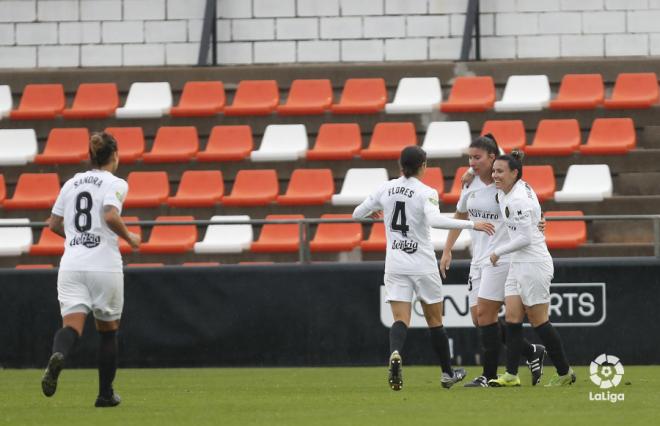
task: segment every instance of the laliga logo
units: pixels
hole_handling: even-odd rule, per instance
[[[624,368],[618,357],[612,355],[600,354],[590,365],[590,378],[593,383],[603,389],[609,389],[619,385],[624,373]],[[612,393],[609,391],[592,394],[594,393],[589,392],[589,399],[593,401],[609,401],[613,403],[620,401],[624,401],[625,396],[624,393]]]

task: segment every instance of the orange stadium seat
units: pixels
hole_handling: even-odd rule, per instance
[[[54,266],[51,264],[19,264],[15,266],[16,271],[17,270],[45,270],[54,269]]]
[[[448,205],[457,203],[459,199],[461,191],[461,178],[469,168],[466,166],[460,166],[456,171],[454,175],[454,180],[450,192],[440,195],[443,203]]]
[[[0,206],[2,205],[6,197],[6,186],[5,179],[3,174],[0,174]]]
[[[4,200],[3,207],[6,209],[48,209],[53,206],[60,190],[60,182],[57,173],[22,173],[19,178],[12,198]]]
[[[339,104],[333,104],[331,107],[332,112],[336,114],[360,114],[377,113],[383,110],[387,101],[387,94],[385,82],[384,78],[355,78],[346,80]]]
[[[551,165],[529,165],[524,167],[523,174],[523,180],[527,182],[534,190],[540,202],[542,202],[553,199],[556,188],[556,182],[553,169]]]
[[[372,226],[370,235],[368,239],[361,241],[360,245],[362,251],[367,252],[382,252],[386,250],[386,243],[387,245],[384,223],[374,223]]]
[[[585,243],[587,238],[586,222],[582,221],[547,221],[545,233],[547,245],[549,249],[574,249]],[[547,217],[575,216],[583,216],[583,211],[549,211],[544,214]]]
[[[204,162],[231,161],[240,161],[250,156],[254,146],[252,132],[250,126],[246,125],[221,125],[213,127],[205,150],[197,154],[197,161]]]
[[[279,185],[275,169],[269,169],[265,170],[238,170],[231,193],[222,200],[223,205],[228,206],[260,206],[269,204],[276,200],[279,190]]]
[[[81,83],[78,87],[73,103],[72,107],[63,110],[62,114],[65,119],[77,119],[108,118],[114,116],[115,112],[119,105],[119,99],[117,85],[114,83]]]
[[[594,120],[586,145],[579,146],[580,154],[591,155],[624,154],[636,147],[636,134],[633,120],[630,118],[599,118]]]
[[[148,242],[140,244],[140,253],[184,253],[192,250],[197,238],[197,229],[195,225],[156,225],[153,228]],[[173,221],[190,221],[194,220],[194,216],[160,216],[156,218],[156,222]]]
[[[128,243],[122,238],[118,238],[119,249],[122,254],[128,254],[132,252],[132,249]],[[141,237],[142,237],[142,231],[140,226],[134,225],[130,225],[126,227],[129,231]],[[123,216],[122,219],[125,223],[138,222],[139,218],[135,216]]]
[[[523,120],[489,120],[484,123],[481,133],[481,135],[492,134],[495,138],[499,147],[506,152],[510,152],[514,149],[523,149],[526,144],[526,135]]]
[[[611,97],[603,102],[606,109],[636,109],[649,108],[658,102],[659,96],[658,80],[655,72],[648,73],[620,73],[617,77]]]
[[[143,172],[137,171],[133,171],[128,174],[127,181],[129,188],[128,194],[124,202],[123,207],[128,208],[138,208],[157,207],[166,202],[169,196],[170,190],[169,179],[166,171]]]
[[[183,265],[181,266],[188,267],[216,267],[221,265],[220,262],[185,262],[181,264]]]
[[[150,263],[130,263],[126,264],[126,267],[137,268],[156,268],[165,266],[164,263],[158,262],[152,262]]]
[[[18,109],[11,111],[10,118],[18,120],[23,119],[52,119],[61,114],[65,106],[65,98],[64,89],[62,84],[29,84],[25,86]]]
[[[199,148],[199,140],[196,126],[180,126],[172,127],[166,126],[158,129],[151,151],[143,154],[142,158],[144,163],[162,163],[181,162],[186,163],[191,161],[197,153]]]
[[[360,126],[356,123],[325,123],[320,126],[314,149],[307,151],[306,156],[307,160],[350,160],[358,154],[362,145]]]
[[[362,225],[359,223],[322,223],[318,225],[316,233],[310,244],[310,250],[313,252],[328,252],[351,251],[359,246],[362,239]],[[321,219],[352,219],[352,214],[322,214]]]
[[[317,80],[293,80],[286,103],[277,107],[278,114],[283,115],[303,115],[322,114],[327,110],[329,110],[333,99],[333,94],[330,80],[326,79],[321,79]]]
[[[223,82],[218,81],[191,81],[185,83],[178,106],[170,108],[170,115],[177,117],[213,116],[219,114],[223,109],[225,105],[225,94]]]
[[[274,111],[279,102],[279,90],[276,80],[243,80],[238,85],[232,105],[225,107],[224,115],[231,116],[258,115],[269,115]]]
[[[444,178],[440,167],[428,167],[424,175],[421,180],[423,183],[437,191],[440,197],[442,197],[444,190]]]
[[[572,154],[578,150],[581,142],[581,135],[579,125],[577,119],[546,119],[539,122],[534,139],[531,145],[525,146],[525,154],[532,156],[541,156],[545,155],[554,156],[567,156]]]
[[[448,100],[442,102],[440,106],[441,111],[446,112],[481,112],[489,110],[493,108],[496,97],[494,81],[492,77],[488,76],[480,76],[478,77],[457,77],[454,82]]]
[[[329,201],[334,193],[334,183],[331,169],[296,169],[292,173],[286,193],[277,197],[277,203],[281,205],[316,205],[323,204]]]
[[[299,250],[299,241],[300,237],[298,224],[267,224],[262,227],[258,240],[252,243],[250,250],[253,252],[295,252]],[[304,216],[300,214],[292,214],[290,215],[267,215],[265,220],[290,219],[304,219]]]
[[[50,131],[43,153],[36,156],[34,161],[38,164],[73,164],[83,162],[89,158],[89,143],[90,135],[88,129],[84,128],[55,128]]]
[[[217,170],[198,171],[196,170],[186,170],[182,175],[176,195],[168,198],[168,205],[175,207],[211,207],[219,203],[224,194],[224,184],[221,171]]]
[[[375,124],[369,147],[360,151],[360,157],[365,160],[377,160],[398,159],[403,148],[412,145],[417,145],[417,137],[414,123],[408,122],[395,123],[389,122],[384,122]]]
[[[120,163],[130,164],[135,162],[144,155],[145,143],[143,129],[140,127],[111,127],[104,130],[113,136],[117,142]]]
[[[558,94],[556,98],[550,102],[549,108],[553,110],[593,109],[603,104],[604,96],[604,88],[603,79],[600,74],[567,74],[562,79]]]
[[[65,239],[52,231],[47,227],[43,227],[38,243],[31,246],[29,252],[30,255],[56,256],[61,256],[64,252]]]

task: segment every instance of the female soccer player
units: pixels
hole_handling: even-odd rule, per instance
[[[508,272],[510,256],[503,257],[496,267],[490,264],[488,256],[496,246],[508,241],[509,237],[504,227],[496,196],[497,192],[492,175],[493,164],[500,151],[496,141],[492,135],[485,135],[474,140],[469,147],[469,164],[475,176],[463,189],[456,210],[455,219],[487,220],[495,225],[495,235],[491,237],[485,234],[472,232],[472,258],[468,280],[468,296],[473,323],[480,329],[480,336],[483,349],[483,374],[464,386],[469,387],[488,387],[488,380],[497,378],[497,371],[501,342],[498,314],[504,300],[504,286]],[[524,352],[532,373],[532,386],[539,382],[543,370],[544,348],[540,345],[533,345],[524,340]],[[449,232],[441,260],[440,272],[444,278],[452,260],[451,251],[461,231],[459,228]]]
[[[549,321],[550,284],[554,273],[553,261],[547,249],[544,235],[536,227],[541,218],[541,208],[533,189],[523,180],[522,152],[514,151],[509,155],[499,156],[494,163],[493,178],[498,189],[498,201],[511,241],[499,243],[490,255],[491,264],[496,267],[503,256],[511,255],[511,262],[505,286],[507,334],[507,369],[505,374],[488,382],[492,386],[520,386],[520,381],[517,373],[522,347],[522,323],[525,312],[533,328],[546,347],[547,351],[557,370],[557,375],[545,386],[557,386],[570,385],[576,381],[576,376],[567,361],[559,334]]]
[[[401,353],[410,321],[413,291],[420,300],[430,332],[432,344],[441,361],[442,374],[441,385],[447,389],[465,377],[465,370],[461,368],[452,369],[451,364],[448,338],[442,324],[443,306],[442,284],[435,255],[430,237],[430,227],[450,229],[454,228],[473,229],[491,234],[495,231],[493,225],[485,222],[474,223],[469,221],[446,218],[440,214],[438,192],[419,181],[426,169],[426,152],[418,146],[410,146],[403,149],[400,156],[401,176],[384,184],[355,209],[352,218],[359,219],[377,215],[382,211],[385,223],[387,244],[384,281],[387,299],[390,304],[394,320],[390,333],[389,383],[392,390],[400,390],[403,386]]]
[[[118,236],[124,239],[135,249],[140,245],[140,237],[128,231],[120,216],[122,205],[128,190],[127,182],[115,176],[119,161],[116,140],[108,133],[94,133],[90,140],[89,155],[93,169],[76,175],[64,184],[52,210],[48,225],[54,232],[66,238],[64,254],[60,263],[57,286],[63,324],[54,337],[52,353],[42,380],[42,392],[49,397],[55,393],[59,375],[83,330],[86,317],[92,311],[100,337],[98,369],[99,379],[99,394],[95,403],[95,407],[110,407],[118,405],[121,400],[112,387],[117,367],[117,333],[123,306],[123,276],[122,261],[118,246]]]

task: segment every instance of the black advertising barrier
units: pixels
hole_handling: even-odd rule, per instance
[[[378,261],[354,264],[328,264],[182,268],[136,269],[125,272],[125,307],[120,336],[121,365],[125,367],[225,366],[256,366],[385,365],[388,348],[387,307],[381,300],[383,264]],[[652,259],[599,259],[595,260],[556,260],[553,290],[552,319],[559,327],[570,360],[575,364],[587,364],[602,352],[618,356],[624,364],[660,364],[660,262]],[[49,353],[53,335],[60,324],[55,271],[15,271],[5,270],[0,285],[0,365],[6,367],[44,367]],[[468,268],[466,262],[455,262],[446,281],[446,325],[456,360],[473,365],[479,348],[476,330],[470,324],[464,285]],[[405,353],[407,364],[436,364],[425,329],[412,327],[409,333]],[[95,367],[97,336],[90,319],[86,331],[68,365],[82,367]],[[531,329],[526,329],[529,338],[536,340]]]

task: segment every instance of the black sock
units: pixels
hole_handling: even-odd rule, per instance
[[[481,334],[481,339],[483,350],[483,376],[490,380],[496,378],[499,358],[500,346],[501,346],[500,341],[499,325],[497,322],[486,326],[479,327]]]
[[[395,321],[392,325],[390,329],[390,354],[395,351],[399,351],[401,353],[404,345],[407,333],[407,328],[406,324],[402,321]]]
[[[523,337],[522,342],[521,354],[530,362],[533,357],[534,351],[534,346],[528,341]]]
[[[564,375],[568,373],[570,367],[567,360],[559,334],[549,321],[535,328],[536,332],[542,341],[546,348],[547,352],[556,368],[559,375]]]
[[[58,330],[55,335],[54,338],[52,350],[53,353],[59,352],[62,353],[65,359],[67,358],[69,354],[73,349],[78,339],[78,333],[71,327],[67,326]]]
[[[98,359],[99,391],[99,395],[107,398],[112,396],[113,391],[112,384],[114,380],[117,368],[117,356],[118,352],[117,335],[117,331],[109,331],[105,332],[100,332],[100,341]]]
[[[522,323],[511,323],[507,322],[507,356],[506,362],[507,372],[514,375],[518,373],[522,346]]]
[[[447,335],[443,326],[429,328],[433,348],[439,357],[442,371],[452,377],[453,377],[453,371],[451,367],[451,360],[449,346],[449,341]]]
[[[498,323],[500,330],[501,341],[502,345],[506,346],[507,336],[506,324],[507,324],[503,317],[498,317]]]

